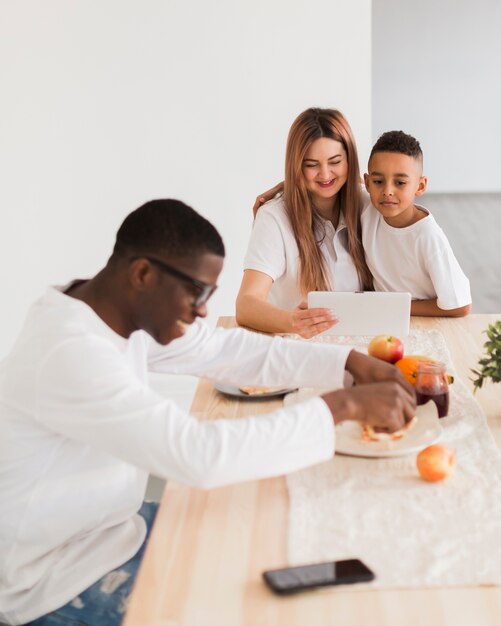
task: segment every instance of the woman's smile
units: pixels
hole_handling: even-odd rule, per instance
[[[333,186],[336,180],[337,179],[333,178],[332,179],[325,181],[317,181],[317,183],[320,187],[324,189],[329,188]]]

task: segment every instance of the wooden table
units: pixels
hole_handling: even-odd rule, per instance
[[[274,596],[262,583],[261,574],[263,570],[287,565],[287,535],[288,501],[285,479],[281,477],[215,489],[205,492],[170,482],[164,493],[158,515],[123,626],[397,626],[499,626],[501,622],[501,587],[391,591],[345,591],[341,589],[301,594],[283,598]],[[482,332],[490,322],[501,319],[500,315],[473,315],[458,319],[434,318],[412,318],[412,329],[437,329],[444,335],[458,375],[471,386],[469,369],[477,365],[486,337]],[[191,411],[200,418],[241,417],[271,410],[280,405],[280,401],[264,402],[241,402],[225,399],[213,391],[210,381],[200,381]],[[501,448],[501,386],[490,383],[475,395],[487,415],[492,433]],[[234,327],[233,318],[221,318],[220,326]]]

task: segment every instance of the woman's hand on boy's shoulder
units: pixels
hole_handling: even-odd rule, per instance
[[[253,214],[254,218],[255,218],[260,207],[267,202],[275,197],[279,192],[283,192],[284,184],[283,180],[276,185],[272,188],[257,196],[257,197],[253,206]]]

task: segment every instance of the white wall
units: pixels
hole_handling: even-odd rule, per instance
[[[234,300],[240,280],[242,260],[251,226],[251,207],[256,195],[282,178],[285,141],[289,125],[299,112],[310,105],[334,106],[346,112],[366,157],[371,136],[370,58],[371,1],[318,0],[313,4],[305,0],[220,0],[216,2],[176,0],[3,0],[0,9],[0,170],[2,323],[0,327],[0,358],[8,350],[20,328],[28,305],[49,284],[92,275],[102,266],[111,250],[115,233],[125,214],[153,197],[178,197],[211,219],[224,236],[228,254],[221,287],[212,302],[211,320],[234,311]]]
[[[497,0],[419,0],[373,0],[373,139],[386,130],[401,129],[414,135],[420,140],[424,151],[426,173],[429,177],[429,191],[437,192],[501,191],[501,151],[499,145],[501,134],[501,2]]]

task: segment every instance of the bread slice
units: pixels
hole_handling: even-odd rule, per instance
[[[239,387],[240,391],[248,395],[262,395],[272,393],[277,393],[286,389],[285,387],[260,387],[242,386],[244,387]]]
[[[368,442],[377,441],[396,441],[402,439],[405,435],[417,422],[417,416],[415,416],[400,429],[391,433],[375,431],[373,427],[368,424],[362,424],[362,440]]]

